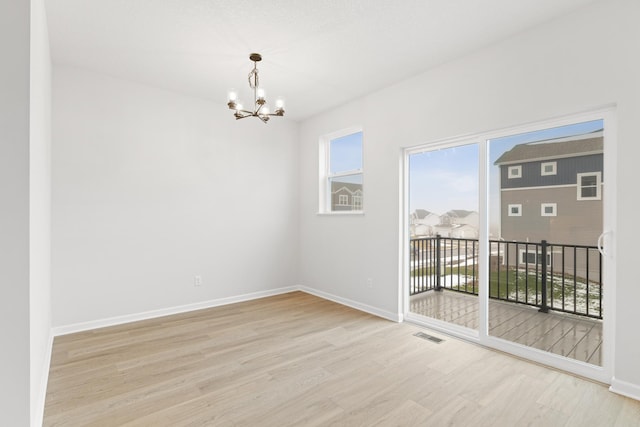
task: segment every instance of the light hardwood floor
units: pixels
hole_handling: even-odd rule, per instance
[[[44,418],[44,426],[443,426],[634,426],[640,419],[640,402],[611,393],[605,386],[426,330],[415,325],[394,323],[298,291],[288,294],[55,338]],[[445,339],[439,344],[413,336],[420,331]]]
[[[534,307],[501,301],[489,300],[489,334],[493,336],[599,366],[601,366],[602,321],[553,311],[541,313]],[[438,292],[431,291],[411,297],[410,311],[414,313],[477,330],[479,315],[479,305],[477,296],[449,291]]]

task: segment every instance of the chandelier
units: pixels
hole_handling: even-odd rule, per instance
[[[284,102],[282,98],[277,99],[275,105],[276,109],[274,113],[270,113],[269,109],[266,104],[265,93],[264,89],[260,87],[258,74],[257,63],[263,59],[259,53],[251,53],[249,58],[254,64],[253,70],[248,75],[248,83],[254,94],[254,105],[252,110],[244,109],[238,98],[238,93],[232,89],[228,92],[228,104],[229,109],[234,110],[234,115],[237,120],[249,117],[256,117],[266,123],[271,116],[284,116]]]

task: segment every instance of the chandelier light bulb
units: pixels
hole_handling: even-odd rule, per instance
[[[238,104],[240,103],[236,104],[236,110],[238,111],[243,110],[243,108],[242,104]]]
[[[263,100],[265,99],[266,94],[264,89],[260,88],[258,88],[256,92],[256,95],[258,99]]]
[[[228,92],[228,101],[231,102],[235,102],[237,101],[237,97],[238,95],[235,89],[230,89]]]
[[[265,106],[264,106],[260,109],[259,114],[265,116],[269,115],[269,108]]]
[[[281,98],[277,98],[275,102],[275,103],[276,110],[284,109],[284,105],[285,105],[284,99]]]

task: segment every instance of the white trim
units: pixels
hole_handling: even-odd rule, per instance
[[[507,177],[509,179],[521,178],[522,176],[522,166],[520,165],[516,165],[514,166],[508,166],[508,170]]]
[[[48,339],[46,353],[43,362],[42,376],[40,380],[37,401],[35,404],[34,412],[32,414],[31,425],[36,426],[42,426],[43,424],[45,404],[48,385],[48,381],[51,363],[54,336],[52,328],[50,329]]]
[[[614,376],[611,380],[611,385],[608,389],[612,392],[618,394],[640,401],[640,386],[638,385],[621,380],[618,379]]]
[[[536,161],[552,160],[568,158],[588,156],[601,154],[604,152],[601,150],[594,151],[588,151],[577,153],[557,155],[540,157],[536,158],[527,158],[527,163],[538,162]],[[521,164],[523,161],[521,159],[517,160],[510,161],[502,162],[498,165],[505,165]],[[592,120],[597,120],[596,118]],[[589,119],[585,121],[590,121]],[[527,133],[526,131],[522,133]]]
[[[318,216],[364,216],[364,211],[362,210],[346,210],[344,211],[320,212],[315,213]]]
[[[260,291],[236,296],[222,298],[195,303],[155,310],[96,320],[68,325],[58,326],[53,328],[53,335],[58,336],[90,330],[119,325],[127,323],[193,311],[257,299],[286,293],[299,290],[294,286],[264,291]]]
[[[522,216],[522,204],[508,204],[508,211],[507,209],[508,216],[513,217],[518,217]],[[513,213],[512,210],[512,208],[517,208],[518,210],[518,212],[517,213]]]
[[[515,191],[528,190],[526,191],[535,190],[540,190],[554,188],[573,188],[577,185],[573,184],[559,184],[561,185],[557,185],[535,186],[528,187],[506,188],[501,188],[500,191]]]
[[[577,193],[577,200],[602,200],[602,174],[599,170],[594,172],[589,172],[577,173],[576,181]],[[584,188],[581,183],[581,178],[585,176],[596,176],[596,182],[594,186],[596,190],[596,195],[592,197],[583,197],[581,190]]]
[[[548,162],[542,162],[541,165],[541,176],[546,176],[557,175],[557,162],[555,161],[552,161]],[[548,172],[545,169],[546,166],[551,166],[552,170]]]
[[[298,290],[331,301],[377,316],[395,322],[403,322],[403,315],[400,313],[395,313],[384,310],[365,304],[345,298],[304,286],[298,286]]]
[[[332,198],[332,194],[330,182],[332,178],[362,175],[362,187],[364,187],[364,131],[362,126],[354,126],[322,135],[319,138],[319,164],[318,175],[319,179],[318,188],[318,211],[322,214],[335,212],[331,208]],[[333,174],[330,171],[330,146],[332,140],[357,133],[362,133],[362,168],[357,170],[347,171],[343,171]]]
[[[557,216],[557,203],[541,203],[541,216],[546,217],[553,217]],[[550,208],[548,207],[552,208],[552,212],[550,213],[546,213],[546,208]]]
[[[138,313],[61,326],[52,328],[51,343],[53,343],[53,337],[118,325],[198,310],[253,300],[297,291],[301,291],[325,299],[396,322],[403,322],[403,317],[401,313],[394,313],[361,303],[311,288],[304,286],[292,286],[257,292],[178,306]]]

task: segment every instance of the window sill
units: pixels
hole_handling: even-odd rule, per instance
[[[362,216],[364,215],[364,211],[337,211],[335,212],[319,212],[318,211],[317,216]]]

